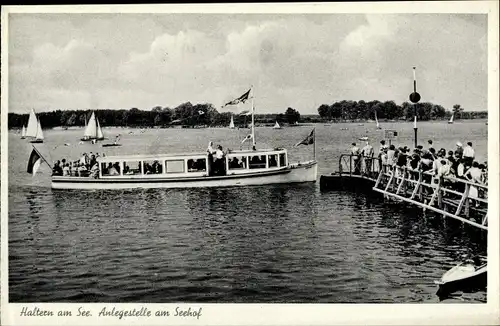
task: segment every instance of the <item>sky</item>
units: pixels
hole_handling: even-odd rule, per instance
[[[399,104],[407,100],[413,88],[412,66],[417,66],[417,87],[422,99],[451,109],[454,104],[459,104],[467,111],[487,111],[487,16],[480,14],[192,14],[38,14],[14,13],[9,15],[9,112],[26,113],[33,107],[39,112],[60,109],[128,109],[133,107],[148,110],[156,106],[173,108],[184,102],[214,104],[219,111],[222,104],[243,94],[252,86],[256,113],[280,113],[291,107],[303,114],[316,114],[318,106],[344,100],[392,100]]]

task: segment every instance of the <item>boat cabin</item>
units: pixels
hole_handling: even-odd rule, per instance
[[[272,149],[268,150],[229,151],[220,162],[214,161],[214,158],[206,153],[184,154],[152,155],[135,155],[102,157],[97,159],[99,166],[99,178],[146,178],[169,177],[186,177],[217,176],[236,175],[277,170],[288,167],[287,153],[286,149]]]

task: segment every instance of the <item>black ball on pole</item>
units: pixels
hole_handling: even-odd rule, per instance
[[[419,93],[415,92],[414,92],[410,94],[409,98],[411,102],[416,104],[417,103],[420,101],[421,97]]]

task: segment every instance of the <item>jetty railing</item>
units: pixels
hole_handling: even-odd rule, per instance
[[[488,183],[482,184],[449,175],[436,175],[433,170],[424,171],[394,164],[383,164],[380,157],[367,156],[348,154],[342,154],[339,159],[339,169],[338,173],[341,177],[358,178],[369,180],[374,183],[373,190],[383,194],[385,198],[389,198],[413,204],[430,211],[452,218],[481,229],[487,230],[488,222]]]
[[[376,191],[393,198],[414,204],[431,211],[453,218],[487,231],[488,207],[488,186],[463,179],[450,176],[436,175],[431,172],[412,169],[406,166],[388,165],[383,165],[373,188]]]
[[[378,157],[370,156],[357,155],[349,154],[342,154],[339,159],[339,175],[348,175],[351,177],[355,175],[375,180],[379,174],[381,165],[381,161]]]

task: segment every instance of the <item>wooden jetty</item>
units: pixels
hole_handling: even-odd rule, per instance
[[[339,171],[328,175],[321,175],[320,180],[320,190],[353,190],[357,192],[376,192],[388,200],[394,200],[409,203],[449,218],[457,220],[483,230],[487,231],[488,213],[488,186],[467,181],[467,180],[450,177],[438,177],[426,172],[411,169],[407,167],[399,167],[395,165],[382,165],[378,158],[366,157],[355,161],[352,155],[344,154],[339,158]]]

